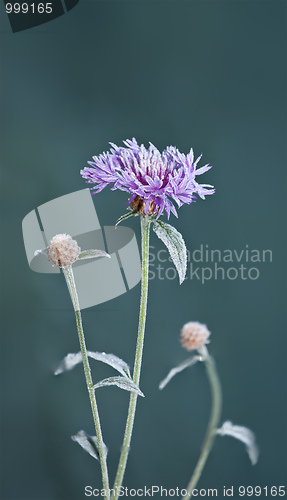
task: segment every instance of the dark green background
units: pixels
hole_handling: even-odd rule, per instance
[[[151,280],[141,387],[147,398],[139,400],[131,451],[124,485],[130,488],[159,485],[169,488],[185,488],[198,456],[209,415],[210,397],[203,365],[196,366],[177,376],[162,393],[156,387],[171,367],[188,357],[179,344],[179,331],[185,321],[196,320],[206,323],[212,332],[210,351],[216,359],[224,393],[223,418],[254,429],[261,451],[258,465],[251,467],[243,445],[230,438],[218,438],[199,483],[199,488],[218,488],[220,499],[223,487],[284,485],[286,468],[286,240],[285,210],[286,200],[285,108],[286,100],[286,2],[277,1],[81,1],[70,13],[37,28],[13,34],[2,5],[2,330],[2,500],[83,500],[85,484],[100,488],[100,467],[69,438],[81,428],[94,433],[81,366],[56,379],[52,371],[65,354],[79,350],[72,308],[62,276],[36,274],[29,269],[22,240],[21,223],[26,214],[42,203],[86,187],[78,172],[92,156],[108,149],[108,141],[118,143],[133,136],[147,145],[150,140],[161,150],[171,143],[187,154],[192,145],[197,155],[204,152],[203,163],[209,162],[215,167],[200,179],[217,187],[216,195],[180,209],[178,221],[173,216],[170,220],[184,236],[190,251],[206,244],[215,249],[272,249],[273,263],[259,264],[259,280],[211,280],[203,285],[197,280],[188,280],[180,287],[177,280]],[[140,286],[119,298],[82,312],[89,349],[114,353],[133,364]],[[97,391],[112,478],[116,469],[127,410],[128,394],[113,387]],[[102,225],[111,225],[125,211],[126,194],[107,190],[93,197]],[[112,370],[95,363],[95,381],[112,374]],[[127,223],[139,235],[138,218]],[[158,251],[162,246],[153,233],[151,243]]]

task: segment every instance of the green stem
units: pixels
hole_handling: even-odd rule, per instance
[[[105,498],[109,500],[110,496],[109,491],[109,482],[106,457],[107,453],[102,434],[100,421],[94,389],[93,388],[93,384],[86,346],[84,333],[82,324],[81,313],[79,303],[73,271],[71,265],[63,268],[64,275],[70,292],[74,308],[78,333],[86,381],[93,417],[98,443],[98,448],[102,473],[103,487],[106,493]]]
[[[142,360],[145,328],[147,307],[148,289],[149,252],[149,230],[151,221],[150,221],[149,217],[141,216],[141,227],[142,249],[142,265],[141,288],[140,311],[139,317],[138,334],[134,367],[133,380],[136,385],[139,385]],[[114,492],[112,498],[113,500],[117,500],[119,492],[119,488],[122,484],[127,462],[129,451],[135,416],[136,406],[138,394],[132,392],[130,395],[130,400],[127,420],[125,432],[120,459],[114,485]]]
[[[221,386],[214,361],[210,356],[206,347],[207,346],[202,346],[198,351],[204,358],[207,373],[210,385],[212,397],[212,405],[210,419],[198,462],[192,476],[187,488],[187,493],[183,498],[183,500],[187,500],[192,496],[192,492],[196,485],[200,477],[215,439],[221,412],[221,405],[222,399],[221,390]]]

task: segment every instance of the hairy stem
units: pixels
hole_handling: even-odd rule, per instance
[[[139,385],[143,352],[144,338],[147,308],[148,288],[149,253],[149,240],[150,218],[141,215],[142,262],[141,290],[140,309],[137,344],[136,349],[133,378],[134,383],[138,386]],[[113,500],[117,500],[119,491],[119,488],[122,484],[127,462],[132,434],[135,416],[137,399],[138,395],[133,392],[130,395],[130,400],[125,432],[120,459],[114,485],[114,493],[112,497]]]
[[[202,346],[198,351],[203,356],[210,385],[212,398],[212,405],[210,419],[198,462],[192,476],[187,488],[187,493],[183,498],[183,500],[187,500],[192,496],[192,492],[196,485],[200,477],[215,439],[221,412],[221,403],[222,399],[221,392],[221,386],[214,361],[210,356],[206,347],[207,346]]]
[[[109,491],[109,482],[106,457],[107,454],[105,445],[103,439],[99,415],[93,384],[86,346],[79,303],[73,271],[71,266],[63,267],[63,270],[71,296],[74,308],[79,339],[85,375],[86,383],[89,395],[98,444],[98,448],[100,460],[102,475],[103,487],[106,493],[105,498],[109,500],[110,496]]]

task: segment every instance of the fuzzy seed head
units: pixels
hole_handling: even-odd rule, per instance
[[[48,259],[51,263],[53,267],[64,267],[72,265],[78,258],[81,250],[76,241],[72,239],[71,235],[65,234],[58,234],[52,238],[48,247],[47,251]]]
[[[209,342],[208,338],[210,334],[210,332],[205,325],[198,322],[187,322],[183,327],[181,331],[181,335],[180,335],[182,347],[189,351],[198,349]]]

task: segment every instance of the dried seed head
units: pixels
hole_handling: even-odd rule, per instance
[[[48,260],[51,262],[53,267],[64,267],[72,265],[78,258],[81,250],[76,241],[72,239],[71,235],[65,234],[59,234],[54,236],[50,242],[50,244],[47,249]]]
[[[195,350],[201,348],[204,344],[209,343],[208,339],[210,332],[205,325],[198,322],[187,322],[183,327],[181,331],[181,335],[180,335],[182,347],[189,351]]]

